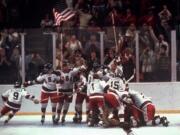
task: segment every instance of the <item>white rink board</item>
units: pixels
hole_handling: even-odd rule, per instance
[[[142,92],[146,95],[150,97],[152,97],[153,102],[156,106],[157,110],[180,110],[180,82],[170,82],[162,83],[155,82],[157,83],[131,83],[129,87],[138,91]],[[22,109],[21,107],[21,112],[40,112],[40,105],[36,105],[31,102],[31,101],[24,99],[23,102]],[[40,95],[41,85],[35,85],[27,88],[27,90],[28,92],[33,94],[38,98],[40,98]],[[8,89],[14,87],[11,85],[0,85],[0,94],[1,94]],[[73,99],[73,103],[71,104],[69,112],[74,112],[74,97]],[[3,105],[3,103],[1,97],[0,100],[0,109]],[[51,110],[50,106],[48,106],[48,110],[46,111],[50,112]],[[85,104],[84,107],[85,109]],[[75,95],[74,96],[75,98]]]

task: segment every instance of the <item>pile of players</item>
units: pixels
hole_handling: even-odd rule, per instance
[[[1,117],[10,111],[8,118],[5,122],[6,123],[12,118],[17,111],[19,111],[22,101],[22,97],[27,97],[25,98],[30,99],[36,103],[41,103],[41,123],[44,124],[47,105],[50,98],[52,109],[52,120],[53,124],[58,124],[60,121],[63,125],[65,122],[65,118],[68,112],[69,106],[72,101],[73,97],[75,97],[75,114],[73,118],[73,123],[81,123],[82,119],[82,105],[85,99],[86,103],[86,107],[87,121],[88,126],[95,126],[112,127],[117,126],[122,127],[126,130],[130,130],[130,127],[134,127],[150,125],[157,125],[161,124],[164,126],[168,126],[169,122],[166,117],[155,116],[155,106],[152,102],[150,97],[148,97],[137,91],[133,90],[128,87],[128,82],[133,78],[134,74],[127,80],[124,79],[123,74],[123,69],[120,58],[116,58],[107,66],[102,66],[95,63],[91,71],[87,74],[85,66],[70,68],[67,62],[64,62],[61,70],[53,71],[53,65],[49,63],[44,65],[44,71],[38,76],[36,80],[32,81],[25,82],[23,86],[26,87],[33,84],[42,83],[41,96],[40,100],[35,99],[35,97],[27,93],[24,88],[21,88],[20,84],[14,88],[9,90],[2,94],[2,98],[5,103],[5,105],[0,113],[0,117]]]
[[[90,72],[88,76],[87,88],[87,92],[89,99],[90,116],[88,121],[88,125],[91,126],[101,125],[104,127],[110,127],[119,126],[125,129],[129,129],[131,127],[147,126],[149,125],[153,126],[162,124],[164,126],[168,126],[169,122],[166,117],[155,116],[155,106],[152,102],[150,97],[148,97],[141,93],[137,91],[133,90],[128,87],[128,82],[133,78],[134,74],[127,80],[124,79],[123,74],[123,68],[121,65],[120,59],[114,59],[107,67],[99,68],[98,65],[94,67],[93,71]]]

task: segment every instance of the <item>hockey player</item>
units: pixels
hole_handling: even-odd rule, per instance
[[[29,94],[25,89],[26,88],[21,88],[21,83],[19,82],[15,82],[14,87],[13,89],[10,89],[6,91],[6,92],[2,94],[2,99],[5,103],[3,108],[2,109],[0,113],[0,117],[2,117],[6,114],[9,113],[8,117],[4,122],[4,124],[8,123],[11,118],[20,110],[23,98],[24,96],[27,99],[31,100],[36,104],[40,103],[39,102],[39,100],[35,99],[35,96]]]
[[[106,110],[104,116],[104,126],[106,127],[115,126],[119,126],[119,125],[123,127],[125,123],[124,118],[124,105],[123,103],[124,101],[130,103],[131,101],[129,97],[128,98],[128,93],[129,92],[125,91],[125,85],[124,81],[120,78],[120,73],[117,72],[113,74],[115,75],[113,76],[109,79],[107,83],[109,87],[106,94],[104,95],[105,105]],[[108,118],[109,114],[113,112],[117,110],[117,118],[115,119],[110,119]],[[113,67],[116,66],[117,65],[112,64],[111,66],[112,66],[114,70],[115,72],[116,70],[117,69]]]
[[[60,76],[56,74],[53,70],[53,65],[50,63],[48,63],[44,65],[44,71],[43,75],[42,73],[37,77],[36,81],[39,83],[44,83],[42,84],[41,95],[41,110],[42,114],[41,119],[41,123],[44,124],[45,119],[45,115],[48,102],[49,98],[50,98],[52,109],[52,120],[55,125],[56,123],[55,119],[56,111],[56,106],[58,101],[58,97],[57,93],[56,84],[59,80],[60,82]]]
[[[80,123],[82,119],[82,107],[83,101],[86,101],[86,114],[88,119],[89,111],[89,106],[87,92],[87,80],[85,76],[85,70],[81,70],[77,76],[76,77],[77,80],[76,81],[74,85],[75,93],[76,91],[75,107],[75,116],[73,117],[73,121],[76,123]]]
[[[62,108],[63,108],[63,114],[61,118],[61,123],[64,124],[66,115],[68,111],[70,103],[72,102],[73,94],[73,77],[78,73],[81,68],[84,68],[84,66],[77,68],[70,69],[70,68],[67,62],[64,62],[63,65],[62,70],[57,71],[60,72],[61,76],[60,81],[57,85],[58,91],[58,93],[60,97],[58,102],[60,103],[58,103],[57,114],[56,123],[58,123],[60,119],[60,116]]]
[[[90,117],[88,122],[88,126],[94,126],[98,124],[100,119],[101,119],[104,109],[104,92],[106,89],[106,82],[101,80],[100,81],[100,76],[96,73],[94,73],[93,76],[92,80],[88,86],[89,103],[90,113]]]
[[[137,127],[135,126],[148,125],[157,125],[162,124],[164,126],[168,126],[169,122],[166,117],[155,116],[155,106],[152,102],[151,98],[146,96],[145,95],[134,90],[130,90],[132,89],[128,90],[129,94],[132,99],[135,106],[131,106],[132,116],[131,115],[130,120],[132,124],[132,126]]]

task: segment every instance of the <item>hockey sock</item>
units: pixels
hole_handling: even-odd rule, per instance
[[[69,104],[70,103],[66,102],[64,103],[63,114],[64,118],[67,113],[69,108]]]
[[[42,118],[45,118],[46,108],[41,108],[42,116]]]
[[[55,116],[56,111],[56,107],[52,107],[52,115]]]
[[[15,115],[11,113],[8,115],[7,121],[6,119],[5,122],[6,123]]]
[[[60,115],[63,105],[64,104],[59,102],[57,107],[57,111],[58,115]]]

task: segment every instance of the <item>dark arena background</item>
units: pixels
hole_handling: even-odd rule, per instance
[[[0,135],[32,135],[53,135],[57,134],[68,135],[102,135],[106,134],[117,135],[180,135],[180,32],[180,0],[0,0],[0,92],[2,99],[0,96]],[[99,80],[109,84],[106,75],[110,73],[113,64],[117,66],[115,73],[123,83],[124,91],[130,90],[134,90],[148,98],[155,107],[155,117],[151,122],[136,126],[130,116],[128,123],[131,127],[128,131],[123,129],[121,124],[107,127],[102,124],[101,117],[99,123],[93,126],[89,126],[86,120],[88,104],[84,101],[82,104],[82,122],[76,122],[72,121],[79,108],[76,100],[80,92],[87,97],[97,92],[88,92],[89,75],[93,72],[93,76],[102,74]],[[52,121],[53,112],[58,117],[58,103],[54,111],[50,99],[47,104],[45,123],[42,122],[42,107],[45,101],[49,99],[42,96],[43,88],[47,92],[49,88],[46,84],[55,86],[57,96],[52,96],[52,101],[59,99],[60,95],[61,85],[66,81],[71,81],[66,87],[72,86],[72,92],[68,98],[72,98],[64,123],[62,117],[58,123]],[[87,92],[81,91],[82,87],[75,86],[79,77],[82,72],[88,82],[83,85]],[[21,94],[28,93],[31,95],[25,95],[23,99],[16,102],[20,94],[14,93],[10,96],[12,92],[16,87],[15,81],[20,83]],[[11,120],[12,109],[9,113],[4,115],[3,111],[12,106],[16,106],[22,103],[21,107]],[[124,107],[130,107],[137,109],[136,103],[128,93],[128,100],[123,101]],[[38,77],[48,74],[52,70],[51,74],[56,75],[59,81],[42,79],[43,81],[38,81]],[[162,118],[156,125],[156,116],[165,117],[168,121],[168,125],[164,124]],[[142,113],[149,112],[148,107],[144,110],[141,106],[138,110]],[[106,103],[104,96],[103,99],[104,107]],[[68,73],[68,78],[62,78]],[[67,112],[62,111],[61,116]],[[125,110],[124,117],[128,115]],[[66,66],[68,71],[63,71]],[[73,72],[78,69],[78,74]],[[108,119],[116,119],[109,116]],[[120,66],[121,72],[117,71]],[[100,113],[103,109],[99,108]],[[104,95],[108,94],[107,90]],[[120,98],[118,102],[122,102]],[[109,80],[113,78],[109,77]]]

